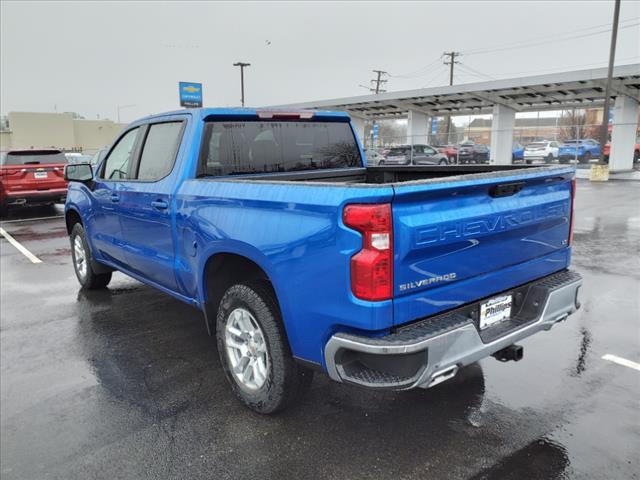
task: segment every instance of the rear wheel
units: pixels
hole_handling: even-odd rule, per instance
[[[640,161],[640,150],[636,150],[634,153],[634,163]]]
[[[589,162],[591,159],[591,153],[589,152],[585,152],[581,160],[579,161],[582,163],[589,163]]]
[[[547,163],[552,163],[554,159],[553,154],[549,153],[546,158],[545,161]]]
[[[280,411],[293,403],[307,390],[312,380],[313,372],[294,361],[283,327],[277,302],[271,288],[265,282],[248,282],[234,285],[227,290],[220,303],[216,323],[216,337],[221,364],[234,393],[242,403],[257,413],[268,414]]]
[[[112,272],[102,273],[96,273],[92,265],[93,259],[90,249],[87,242],[84,229],[80,223],[75,223],[70,237],[72,258],[76,275],[81,285],[81,289],[96,289],[105,288],[111,280]]]
[[[439,165],[448,165],[448,161],[446,159],[442,159],[439,161]]]

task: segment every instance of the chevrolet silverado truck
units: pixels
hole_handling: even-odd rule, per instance
[[[201,310],[207,332],[215,337],[222,368],[236,396],[255,412],[272,413],[287,407],[308,387],[315,371],[322,371],[335,381],[380,389],[429,388],[455,376],[460,368],[492,355],[502,361],[521,359],[523,350],[517,342],[568,318],[579,306],[577,296],[582,278],[570,270],[575,169],[571,166],[534,166],[492,165],[369,167],[348,115],[339,112],[244,109],[193,109],[147,117],[128,125],[95,169],[89,164],[68,165],[64,174],[70,182],[65,211],[74,268],[82,289],[106,288],[115,269]]]

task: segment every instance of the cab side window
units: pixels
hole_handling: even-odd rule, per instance
[[[147,133],[139,164],[137,178],[138,180],[155,181],[162,179],[171,173],[180,144],[182,131],[183,122],[168,122],[164,123],[151,124]]]
[[[117,181],[129,179],[129,167],[134,151],[138,134],[140,129],[134,128],[126,133],[118,142],[106,159],[102,179],[109,180]]]

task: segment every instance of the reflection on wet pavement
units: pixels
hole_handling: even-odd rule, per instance
[[[214,342],[207,336],[201,313],[153,289],[116,273],[108,291],[80,292],[67,253],[68,243],[62,219],[11,224],[5,227],[46,263],[35,266],[2,247],[0,350],[1,396],[1,475],[3,479],[170,478],[365,478],[542,479],[565,478],[632,478],[639,471],[640,419],[637,406],[640,387],[637,372],[599,361],[602,354],[613,353],[630,358],[637,354],[639,274],[633,263],[640,239],[638,224],[631,213],[640,202],[640,190],[628,181],[603,186],[578,183],[574,263],[586,279],[581,294],[583,309],[566,322],[523,342],[526,357],[519,363],[502,364],[489,358],[462,370],[456,378],[427,391],[377,392],[332,382],[318,373],[311,389],[300,404],[278,416],[265,417],[251,413],[234,400],[221,370]]]

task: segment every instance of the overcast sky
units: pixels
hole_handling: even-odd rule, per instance
[[[205,106],[231,106],[240,104],[239,70],[231,64],[237,61],[251,62],[245,76],[247,105],[260,106],[366,94],[365,86],[373,76],[372,69],[382,69],[392,74],[386,86],[389,91],[447,84],[449,74],[439,58],[443,51],[463,51],[455,82],[459,83],[603,66],[607,63],[610,33],[605,31],[612,20],[613,0],[597,1],[401,2],[322,3],[300,2],[167,3],[153,2],[1,2],[1,113],[12,111],[74,111],[89,118],[115,118],[117,105],[136,105],[120,111],[123,122],[145,115],[178,108],[178,81],[202,82]],[[622,0],[621,21],[616,64],[640,63],[640,1]]]

